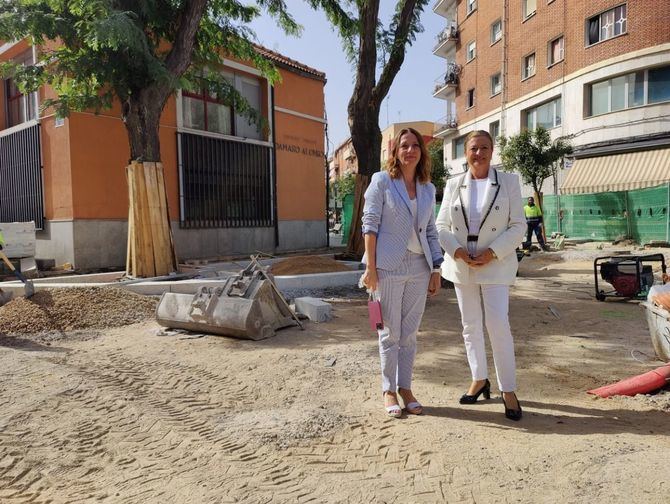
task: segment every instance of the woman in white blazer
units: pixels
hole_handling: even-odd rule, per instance
[[[379,332],[379,348],[382,372],[382,393],[387,414],[398,419],[402,414],[397,394],[401,395],[406,411],[411,414],[422,414],[423,408],[412,393],[411,382],[416,349],[416,336],[424,311],[427,295],[436,295],[440,285],[439,267],[443,260],[435,226],[435,188],[430,181],[430,158],[422,137],[415,129],[407,128],[400,131],[393,140],[386,171],[375,173],[365,194],[365,202],[362,220],[365,245],[365,253],[363,261],[366,265],[363,282],[367,288],[380,294],[384,327]]]
[[[502,394],[506,417],[512,420],[521,420],[522,409],[516,396],[516,376],[514,346],[509,323],[509,286],[514,283],[518,266],[516,249],[522,241],[526,227],[518,175],[502,172],[490,167],[493,150],[493,140],[487,131],[473,131],[466,136],[465,146],[468,169],[465,174],[455,176],[447,182],[441,207],[436,222],[440,243],[446,252],[441,275],[454,284],[462,320],[464,342],[473,382],[460,400],[461,405],[474,403],[482,393],[486,399],[490,399],[490,391],[483,328],[482,299],[484,306],[486,326],[492,348],[498,384]]]

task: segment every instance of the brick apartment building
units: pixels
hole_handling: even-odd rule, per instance
[[[570,168],[560,171],[556,181],[547,180],[543,188],[545,193],[581,193],[645,187],[670,181],[670,2],[650,0],[437,0],[432,10],[446,19],[446,27],[437,37],[433,53],[447,62],[432,91],[435,97],[446,101],[446,117],[438,121],[436,136],[444,139],[446,160],[453,173],[460,172],[465,164],[463,139],[470,130],[485,129],[494,136],[518,134],[522,130],[542,125],[550,131],[552,138],[569,137],[576,151]],[[494,153],[494,165],[501,159]],[[524,194],[530,194],[530,188],[524,188]]]

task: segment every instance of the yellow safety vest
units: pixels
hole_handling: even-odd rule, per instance
[[[526,205],[524,207],[525,218],[537,218],[542,216],[542,212],[539,206],[537,205],[532,206]]]

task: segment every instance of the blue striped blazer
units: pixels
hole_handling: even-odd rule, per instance
[[[416,182],[417,213],[416,227],[409,196],[402,178],[393,179],[386,170],[373,174],[370,184],[365,194],[365,202],[362,220],[362,234],[371,233],[377,235],[376,256],[376,265],[378,269],[393,270],[399,267],[407,249],[412,229],[416,229],[427,263],[431,269],[439,267],[443,260],[435,223],[435,188],[433,184]],[[367,263],[366,256],[362,262]]]

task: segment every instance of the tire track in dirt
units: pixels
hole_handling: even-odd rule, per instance
[[[122,354],[112,354],[94,367],[85,363],[70,361],[67,369],[81,378],[83,386],[55,395],[48,405],[57,416],[69,420],[65,426],[56,432],[32,434],[30,445],[22,443],[20,436],[14,438],[12,444],[21,448],[10,453],[3,447],[0,451],[1,502],[74,502],[78,500],[122,500],[126,502],[146,502],[162,495],[161,501],[179,501],[185,491],[178,488],[215,480],[220,487],[218,497],[226,496],[234,501],[243,502],[269,501],[279,495],[290,501],[299,494],[301,499],[310,498],[310,491],[305,489],[304,476],[276,457],[268,456],[268,450],[247,443],[244,437],[230,435],[220,428],[218,420],[228,407],[243,408],[251,404],[244,389],[233,379],[200,367],[157,360],[136,360]],[[66,460],[58,460],[45,475],[37,467],[38,459],[21,455],[35,450],[53,453],[67,451]],[[213,499],[214,494],[202,488],[202,501]],[[116,495],[107,495],[105,488],[116,488]],[[241,479],[247,482],[244,488],[234,484]],[[56,480],[68,484],[55,485]],[[159,482],[168,480],[167,487]]]

